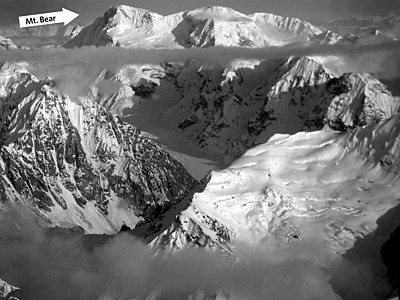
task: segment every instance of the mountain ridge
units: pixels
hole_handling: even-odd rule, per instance
[[[160,212],[177,203],[192,189],[196,188],[197,183],[186,171],[181,164],[176,161],[159,145],[142,136],[138,129],[123,122],[93,102],[76,103],[56,90],[53,82],[49,79],[39,81],[18,65],[4,64],[1,69],[3,94],[0,110],[1,124],[0,163],[0,197],[3,202],[23,202],[34,211],[39,213],[44,219],[50,219],[54,225],[61,224],[65,226],[81,226],[86,232],[111,233],[119,229],[124,222],[132,227],[139,221],[153,218]]]
[[[257,48],[272,45],[282,45],[293,39],[307,40],[311,37],[323,32],[308,22],[295,18],[286,18],[276,15],[263,13],[246,15],[227,7],[215,6],[205,7],[188,11],[184,11],[165,16],[145,10],[124,5],[113,6],[113,7],[106,11],[103,17],[99,17],[90,25],[86,27],[76,36],[63,46],[69,48],[80,47],[85,45],[104,46],[120,46],[128,48],[174,48],[207,47],[220,45],[229,47],[237,46]],[[278,36],[287,35],[284,39],[280,40]]]

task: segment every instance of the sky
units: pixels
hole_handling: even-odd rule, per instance
[[[400,0],[0,0],[0,18],[3,22],[16,21],[19,15],[26,15],[36,13],[41,13],[55,11],[59,10],[63,7],[73,10],[80,15],[78,22],[85,24],[102,15],[111,6],[117,4],[126,4],[132,6],[143,8],[163,14],[168,14],[183,10],[213,5],[227,6],[245,13],[260,12],[269,12],[286,16],[293,16],[312,21],[330,20],[348,18],[355,14],[360,15],[376,15],[380,16],[393,15],[400,15]]]

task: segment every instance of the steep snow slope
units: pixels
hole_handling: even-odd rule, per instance
[[[167,63],[156,65],[147,64],[143,65],[127,65],[121,68],[116,74],[105,70],[101,73],[92,85],[88,97],[92,101],[97,102],[111,112],[120,115],[123,120],[141,129],[142,134],[162,144],[171,155],[185,166],[191,175],[200,180],[207,175],[210,170],[226,165],[222,155],[203,150],[196,146],[193,141],[176,132],[177,122],[173,122],[169,119],[161,118],[162,113],[178,102],[180,95],[176,89],[176,78],[184,63]]]
[[[241,243],[264,246],[270,249],[293,247],[297,244],[304,245],[295,251],[308,251],[313,248],[316,254],[311,258],[307,252],[297,254],[315,262],[314,258],[318,260],[324,270],[333,276],[331,283],[345,299],[382,299],[390,293],[390,288],[385,282],[385,270],[379,258],[379,247],[391,232],[387,227],[380,234],[373,235],[380,221],[390,209],[397,205],[400,196],[399,157],[394,154],[399,150],[400,116],[396,115],[390,119],[379,124],[356,129],[351,133],[342,133],[329,130],[310,132],[301,132],[294,135],[275,135],[266,143],[250,150],[224,170],[213,172],[205,190],[195,195],[192,202],[181,208],[181,212],[173,218],[168,214],[160,221],[144,224],[137,229],[140,235],[145,234],[151,245],[173,252],[194,247],[201,247],[218,250],[230,257],[236,257],[235,247]],[[351,253],[349,264],[358,263],[360,269],[354,271],[354,281],[341,282],[339,287],[334,285],[340,278],[348,276],[346,269],[335,270],[325,263],[333,258],[337,259],[347,252]],[[359,289],[359,283],[367,269],[372,270],[374,285],[367,289]],[[358,240],[368,239],[360,250],[356,246]],[[385,223],[396,224],[397,216],[393,217]],[[366,263],[366,267],[360,265]]]
[[[19,65],[4,63],[0,70],[1,85],[0,120],[0,198],[2,202],[23,203],[52,224],[64,227],[81,226],[86,232],[97,233],[111,233],[120,228],[123,222],[132,227],[140,220],[152,218],[184,198],[196,184],[195,180],[188,174],[181,164],[176,161],[159,145],[154,143],[142,135],[138,129],[121,121],[96,104],[89,101],[78,104],[59,92],[50,79],[39,81]]]
[[[190,11],[185,11],[170,15],[164,16],[146,10],[122,5],[110,8],[102,17],[96,19],[92,24],[85,28],[74,38],[64,45],[69,48],[87,45],[104,46],[120,46],[128,48],[168,48],[226,46],[262,47],[273,45],[282,45],[295,40],[307,40],[312,36],[320,34],[321,30],[307,22],[299,19],[282,17],[270,14],[262,14],[246,15],[229,8],[214,6],[201,8]]]
[[[321,29],[309,23],[297,18],[284,17],[272,14],[266,13],[256,13],[248,16],[261,25],[267,24],[272,26],[276,28],[280,31],[307,37],[308,38],[318,35],[322,33]]]
[[[326,124],[333,128],[343,130],[389,118],[398,111],[400,102],[398,98],[392,96],[385,86],[368,74],[345,74],[337,78],[316,60],[308,57],[292,57],[285,59],[268,61],[246,60],[235,61],[225,68],[205,67],[192,62],[184,67],[177,77],[176,84],[182,96],[180,102],[162,115],[173,123],[178,122],[177,127],[187,136],[197,141],[201,147],[226,154],[236,156],[243,153],[245,149],[268,140],[274,133],[295,133],[302,130],[313,130],[320,129]]]
[[[110,8],[103,16],[96,19],[92,24],[85,28],[74,38],[65,45],[65,47],[78,47],[86,45],[104,46],[109,45],[115,45],[127,47],[162,47],[165,43],[167,47],[174,47],[174,37],[171,31],[181,20],[181,15],[179,14],[165,17],[155,13],[152,13],[146,10],[122,5]]]
[[[399,162],[392,154],[396,152],[398,146],[397,139],[399,132],[399,115],[391,119],[375,127],[371,125],[364,128],[357,129],[352,133],[342,133],[329,130],[310,132],[301,132],[294,135],[275,135],[267,143],[249,150],[240,158],[224,170],[212,172],[211,177],[204,192],[196,194],[190,207],[182,212],[181,217],[188,217],[204,230],[215,235],[215,229],[210,231],[210,224],[200,216],[204,214],[222,224],[226,231],[225,240],[234,239],[256,244],[274,237],[285,242],[298,239],[311,238],[302,226],[318,226],[318,220],[322,222],[335,219],[343,220],[347,214],[355,218],[350,222],[361,222],[362,218],[370,231],[374,229],[378,211],[382,214],[391,206],[396,205],[399,194],[397,167]],[[329,247],[339,251],[345,250],[344,244],[339,244],[337,239],[326,242]],[[340,228],[321,228],[327,235],[321,234],[321,238],[327,238]],[[337,237],[341,242],[351,243],[358,233],[352,232],[350,237]],[[356,226],[356,230],[365,234],[366,229]],[[311,217],[315,219],[315,223],[306,221]],[[278,234],[275,230],[283,231]]]
[[[329,125],[333,127],[339,123],[339,127],[352,128],[356,126],[360,126],[377,123],[378,121],[388,119],[398,112],[400,107],[400,100],[392,95],[383,84],[369,74],[345,74],[339,79],[342,85],[340,89],[346,89],[347,91],[334,97],[328,108],[326,119]]]
[[[237,59],[224,66],[208,66],[195,61],[156,64],[126,65],[114,74],[104,70],[92,86],[90,99],[99,103],[114,113],[118,114],[154,135],[166,134],[155,127],[178,129],[184,137],[197,144],[206,151],[228,157],[236,157],[243,154],[245,150],[266,141],[275,133],[294,133],[304,130],[318,130],[326,125],[337,130],[342,130],[375,123],[380,120],[387,119],[399,111],[400,101],[398,97],[394,97],[383,84],[369,74],[336,74],[324,67],[323,57],[289,57],[289,58],[269,60],[245,59]],[[113,88],[107,89],[101,88],[104,82]],[[142,119],[141,114],[146,114],[146,120]],[[146,109],[136,113],[144,105]]]

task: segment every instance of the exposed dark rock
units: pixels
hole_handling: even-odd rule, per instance
[[[70,202],[72,198],[83,211],[89,203],[93,203],[99,214],[105,217],[109,214],[110,203],[119,200],[139,218],[148,219],[154,218],[185,197],[188,192],[197,184],[180,163],[176,161],[160,146],[142,135],[138,129],[123,122],[96,104],[89,101],[80,105],[76,104],[56,91],[49,80],[38,82],[31,78],[24,92],[18,95],[14,95],[16,88],[10,89],[6,99],[0,107],[0,116],[9,115],[7,124],[0,122],[0,126],[3,130],[3,141],[0,147],[0,184],[1,202],[13,199],[25,199],[36,209],[49,213],[58,205],[64,210],[73,209]]]

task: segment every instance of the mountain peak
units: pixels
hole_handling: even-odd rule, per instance
[[[251,22],[252,20],[246,15],[235,10],[231,8],[220,6],[209,6],[205,7],[199,8],[188,12],[189,15],[197,19],[212,19],[224,21],[239,22]]]
[[[132,10],[137,11],[146,12],[150,12],[149,10],[142,8],[134,7],[126,5],[116,5],[112,6],[117,10],[126,11],[134,11]]]
[[[138,129],[123,122],[99,105],[88,100],[82,100],[79,105],[56,89],[50,78],[38,82],[27,71],[8,75],[9,68],[3,66],[0,72],[1,83],[0,90],[4,100],[0,104],[0,198],[18,201],[25,201],[31,210],[39,213],[45,219],[56,225],[62,224],[80,226],[87,232],[98,233],[110,233],[121,227],[123,220],[129,226],[133,226],[140,220],[151,218],[184,198],[188,191],[196,182],[186,171],[181,164],[176,161],[159,145],[142,135]]]
[[[68,48],[88,45],[101,46],[119,46],[127,48],[181,48],[218,46],[229,47],[245,47],[256,48],[268,46],[278,46],[300,40],[308,40],[312,37],[323,32],[308,22],[294,18],[288,18],[266,13],[247,15],[230,8],[221,6],[209,6],[164,16],[144,9],[121,5],[111,7],[101,18],[97,18],[93,23],[85,28],[64,46]]]
[[[17,47],[9,38],[4,37],[0,35],[0,49],[6,49],[4,50],[14,49],[18,49],[18,45]]]
[[[255,13],[248,16],[252,19],[257,23],[271,26],[277,28],[279,31],[297,35],[309,38],[321,34],[322,30],[308,22],[297,18],[285,17],[280,16],[269,13]]]

